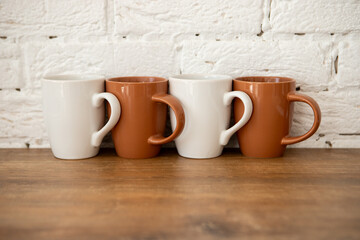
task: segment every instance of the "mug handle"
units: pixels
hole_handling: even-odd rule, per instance
[[[228,92],[224,94],[224,96],[223,101],[226,106],[230,105],[232,101],[236,96],[238,98],[243,102],[244,106],[244,113],[242,117],[235,125],[230,128],[226,130],[223,130],[220,135],[220,144],[225,146],[228,142],[231,136],[247,123],[250,118],[252,114],[253,108],[252,102],[250,98],[245,92],[237,91],[231,91],[233,92]]]
[[[308,132],[303,135],[295,137],[286,136],[281,140],[281,144],[284,145],[294,144],[307,139],[315,133],[319,127],[321,120],[321,112],[319,106],[316,101],[312,98],[306,95],[299,94],[294,92],[290,92],[287,96],[287,100],[290,102],[298,101],[306,103],[311,107],[314,113],[314,122],[312,127]]]
[[[93,133],[91,139],[91,144],[96,147],[99,147],[105,135],[116,125],[118,121],[120,116],[121,110],[120,104],[118,100],[113,94],[105,92],[97,94],[94,94],[92,98],[92,103],[94,107],[100,107],[103,103],[104,99],[108,101],[110,105],[111,110],[111,114],[109,119],[105,126],[98,131]]]
[[[158,134],[152,136],[148,139],[148,143],[151,144],[157,144],[155,145],[164,144],[173,141],[182,131],[184,127],[185,123],[185,116],[184,111],[179,100],[173,96],[168,94],[160,94],[152,96],[152,101],[162,103],[168,104],[175,114],[176,120],[176,127],[172,134],[168,137],[164,137]]]

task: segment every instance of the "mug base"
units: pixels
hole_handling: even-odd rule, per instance
[[[178,154],[182,157],[189,159],[196,159],[200,160],[205,159],[210,159],[219,157],[222,153],[222,152],[215,154],[209,155],[195,154],[197,155],[193,154],[185,154],[178,152]]]
[[[88,155],[78,155],[80,156],[74,155],[55,155],[53,152],[53,154],[56,159],[63,160],[82,160],[94,157],[99,153]]]

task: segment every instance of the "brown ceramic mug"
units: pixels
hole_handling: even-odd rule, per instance
[[[241,77],[234,79],[234,91],[242,91],[249,95],[253,104],[253,113],[248,123],[237,132],[237,137],[241,151],[244,156],[265,158],[278,157],[282,156],[285,150],[287,145],[297,143],[306,139],[313,135],[319,127],[321,119],[321,113],[318,105],[315,100],[308,96],[296,93],[296,83],[294,79],[282,77]],[[314,115],[314,122],[312,127],[305,135],[294,137],[289,136],[293,115],[293,102],[296,101],[307,103],[313,109]],[[237,121],[243,116],[244,108],[242,102],[236,99],[234,103],[234,112],[235,120]]]
[[[159,152],[162,144],[168,143],[176,138],[183,130],[185,121],[185,117],[183,109],[179,101],[174,97],[168,94],[168,79],[157,77],[119,77],[106,80],[106,91],[115,95],[119,101],[121,106],[121,115],[119,121],[112,130],[112,138],[118,155],[125,158],[148,158],[156,156]],[[172,134],[167,137],[163,137],[166,125],[167,105],[171,107],[176,117],[176,127]]]

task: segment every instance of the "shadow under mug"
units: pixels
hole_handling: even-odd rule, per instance
[[[150,158],[155,156],[160,152],[161,145],[169,142],[173,140],[182,132],[185,122],[184,112],[179,101],[174,96],[167,94],[168,88],[168,80],[160,77],[135,76],[133,77],[123,77],[113,78],[106,80],[106,91],[115,95],[120,103],[122,111],[121,117],[116,125],[112,130],[112,137],[117,154],[121,157],[128,158]],[[166,125],[167,109],[167,104],[173,110],[176,116],[176,127],[171,135],[167,137],[163,137]]]
[[[253,104],[253,112],[251,117],[247,124],[237,132],[237,137],[241,152],[246,156],[250,157],[269,158],[282,156],[285,150],[287,145],[297,143],[306,139],[313,135],[319,127],[321,119],[321,112],[319,107],[315,100],[308,96],[296,93],[296,83],[294,79],[283,77],[275,77],[259,76],[257,77],[241,77],[234,79],[234,90],[246,92],[250,97]],[[307,103],[312,109],[314,113],[314,122],[312,127],[305,135],[294,137],[289,136],[291,126],[293,117],[293,102],[297,101]],[[234,108],[234,115],[237,122],[242,116],[244,111],[244,107],[241,101],[235,99]]]
[[[104,137],[118,121],[120,114],[120,106],[118,101],[115,96],[109,93],[105,93],[104,83],[105,79],[103,76],[87,74],[81,74],[77,75],[53,75],[45,76],[42,80],[42,89],[43,109],[46,126],[52,151],[55,157],[62,159],[80,159],[92,157],[98,154],[100,145]],[[108,101],[110,107],[112,112],[108,121],[104,127],[105,111],[104,99]]]

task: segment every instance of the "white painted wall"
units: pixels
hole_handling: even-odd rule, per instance
[[[307,141],[294,145],[294,147],[331,147],[360,148],[360,0],[150,0],[0,0],[0,147],[49,147],[41,110],[40,77],[47,73],[66,73],[87,72],[100,73],[108,76],[133,75],[154,75],[167,77],[172,74],[187,73],[221,73],[235,76],[258,75],[276,75],[296,78],[301,93],[310,95],[319,102],[323,115],[322,123],[317,133]],[[308,106],[297,103],[292,134],[299,135],[308,130],[312,123],[312,113]],[[109,136],[104,145],[112,146]],[[228,146],[237,146],[234,138]]]

